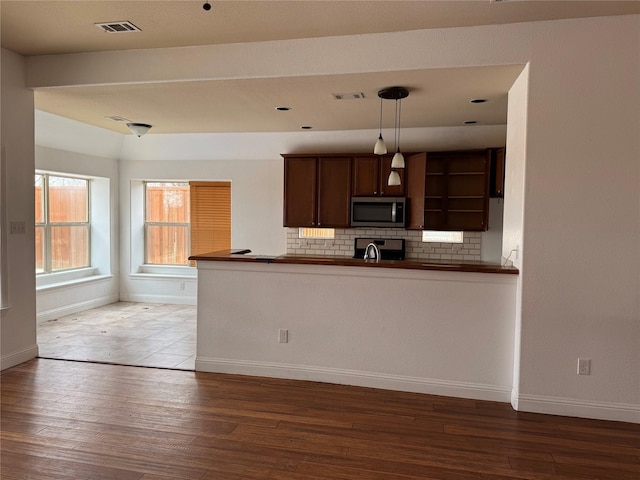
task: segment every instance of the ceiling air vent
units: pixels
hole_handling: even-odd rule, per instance
[[[131,121],[123,117],[116,115],[112,116],[105,116],[106,119],[109,119],[118,122],[129,122]]]
[[[332,97],[337,100],[358,99],[364,99],[364,94],[362,93],[331,93]]]
[[[130,33],[139,32],[142,30],[136,26],[128,21],[120,21],[118,22],[114,22],[98,23],[94,24],[103,31],[109,33]]]

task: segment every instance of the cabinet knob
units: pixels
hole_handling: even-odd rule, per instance
[[[378,192],[374,191],[373,194],[376,195],[377,195]]]

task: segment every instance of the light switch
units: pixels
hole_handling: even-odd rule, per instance
[[[26,223],[23,221],[11,221],[10,224],[10,234],[25,234],[26,232]]]

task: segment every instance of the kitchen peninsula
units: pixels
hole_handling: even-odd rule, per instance
[[[512,379],[517,269],[478,262],[452,264],[432,262],[382,260],[378,263],[359,259],[286,255],[274,257],[253,256],[240,250],[193,256],[198,268],[198,321],[196,370],[308,380],[502,401],[510,401]]]

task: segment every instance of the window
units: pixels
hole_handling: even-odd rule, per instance
[[[191,195],[191,251],[193,255],[201,254],[230,249],[231,245],[231,182],[212,182],[194,181],[189,183]]]
[[[36,256],[36,273],[50,273],[59,271],[83,268],[90,266],[90,233],[89,198],[90,182],[86,179],[61,176],[38,172],[35,176],[35,234]]]
[[[192,181],[148,180],[146,181],[133,181],[131,185],[132,238],[131,265],[133,273],[160,275],[195,275],[194,270],[188,267],[195,266],[195,262],[189,262],[189,256],[230,249],[231,241],[231,181]]]
[[[335,229],[331,228],[318,228],[300,227],[298,233],[298,237],[302,239],[334,239],[335,235]]]
[[[145,248],[145,256],[144,263],[154,265],[187,265],[190,252],[190,197],[189,184],[185,182],[145,182],[145,221],[144,226]]]
[[[424,230],[422,233],[422,242],[449,243],[463,243],[463,231],[442,231]]]

